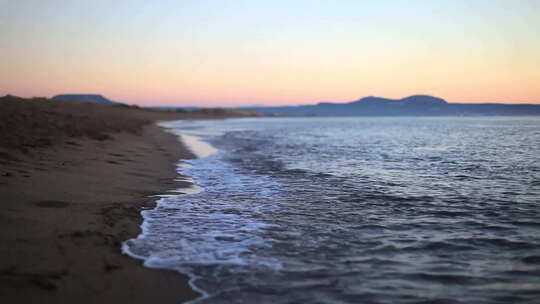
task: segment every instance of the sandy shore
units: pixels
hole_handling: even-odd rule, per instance
[[[158,118],[175,119],[171,116],[163,117],[158,114],[136,113],[125,119],[130,128],[119,127],[113,130],[103,129],[94,137],[83,134],[70,135],[56,134],[44,145],[36,145],[35,131],[25,135],[24,122],[18,124],[23,141],[3,138],[0,155],[0,303],[178,303],[198,296],[189,286],[186,277],[171,271],[155,270],[142,267],[140,262],[120,253],[121,241],[138,236],[141,220],[140,209],[153,207],[156,199],[150,196],[183,186],[175,181],[177,160],[194,157],[176,138],[153,123]],[[39,111],[29,120],[35,120],[42,116]],[[5,135],[10,126],[4,125],[2,131]],[[90,115],[89,120],[102,116]],[[60,120],[53,112],[54,121]],[[138,117],[133,122],[129,117]]]

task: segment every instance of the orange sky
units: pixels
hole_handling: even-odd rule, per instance
[[[342,1],[338,6],[326,1],[275,1],[271,3],[254,1],[162,1],[156,4],[145,1],[4,1],[0,0],[0,47],[2,54],[0,65],[0,95],[9,94],[27,97],[72,93],[98,93],[125,103],[144,105],[225,106],[263,104],[268,105],[301,104],[323,101],[347,102],[369,95],[398,98],[414,94],[431,94],[455,102],[540,103],[540,1],[385,1],[367,4],[360,1]]]

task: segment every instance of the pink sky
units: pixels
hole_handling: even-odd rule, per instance
[[[262,3],[235,1],[214,4],[198,1],[150,3],[146,1],[94,1],[0,1],[0,29],[2,56],[0,63],[0,95],[10,94],[26,97],[74,93],[95,93],[127,104],[197,106],[282,105],[308,104],[321,101],[346,102],[370,95],[399,98],[414,94],[429,94],[454,102],[540,103],[540,3],[533,1],[392,1],[377,3],[345,2],[340,6],[331,6],[325,1],[299,1],[293,6],[281,1]]]

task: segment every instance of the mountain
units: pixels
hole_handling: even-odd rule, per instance
[[[540,105],[532,104],[510,104],[488,103],[469,103],[465,104],[453,103],[449,103],[442,98],[426,95],[414,95],[400,99],[393,99],[371,96],[366,97],[347,103],[341,103],[321,102],[313,105],[271,107],[243,107],[240,109],[249,110],[256,110],[265,115],[279,116],[283,115],[288,116],[476,116],[499,115],[540,115]]]
[[[54,100],[68,100],[80,102],[87,102],[101,104],[118,104],[118,102],[112,101],[99,94],[60,94],[62,95],[57,95],[51,98]]]
[[[367,104],[388,105],[396,105],[419,106],[425,106],[442,105],[447,103],[444,99],[431,96],[427,95],[414,95],[401,99],[391,99],[372,96],[365,97],[347,104],[352,105],[357,105],[362,106]]]

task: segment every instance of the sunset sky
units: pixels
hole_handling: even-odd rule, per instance
[[[430,94],[444,98],[450,102],[479,102],[540,103],[540,1],[511,0],[427,1],[396,0],[383,1],[247,0],[143,1],[110,1],[0,0],[0,95],[47,96],[63,93],[100,93],[113,100],[142,105],[190,105],[207,106],[307,104],[322,101],[347,102],[369,95],[398,98],[414,94]]]

